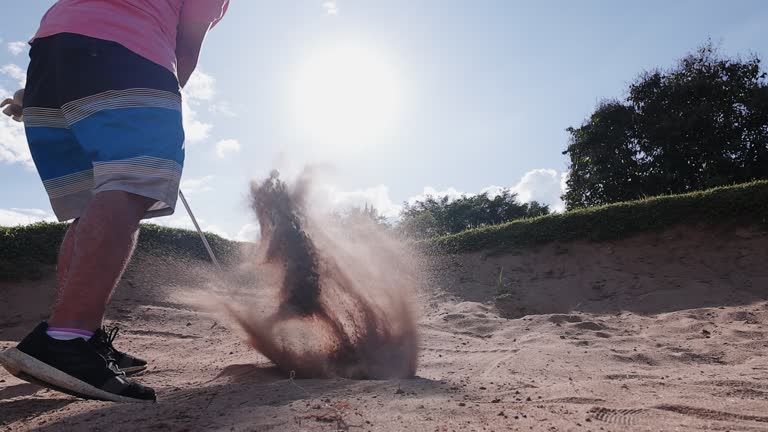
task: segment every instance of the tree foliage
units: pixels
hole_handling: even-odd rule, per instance
[[[384,229],[389,229],[390,225],[385,216],[381,215],[375,207],[366,203],[363,208],[355,206],[350,208],[343,212],[336,212],[334,215],[336,222],[343,226],[350,227],[364,225],[374,225]]]
[[[517,199],[517,195],[508,189],[503,189],[499,194],[492,197],[487,193],[469,196],[464,195],[457,199],[453,200],[446,196],[442,197],[429,196],[424,199],[406,205],[401,214],[401,218],[398,228],[401,232],[411,238],[422,239],[457,233],[469,229],[498,224],[518,219],[545,215],[550,213],[549,206],[534,201],[530,203],[522,203]]]
[[[571,142],[565,151],[571,161],[567,192],[563,197],[568,209],[598,205],[664,194],[681,193],[724,185],[768,178],[768,86],[765,73],[760,70],[761,61],[756,55],[745,60],[724,57],[709,43],[679,61],[675,67],[666,71],[657,70],[644,73],[630,86],[625,101],[613,100],[602,102],[580,128],[567,128]]]

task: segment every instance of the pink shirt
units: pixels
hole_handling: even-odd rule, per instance
[[[116,42],[147,59],[176,72],[176,51],[177,29],[181,22],[209,22],[215,24],[222,18],[228,7],[229,0],[58,0],[44,16],[34,39],[61,33],[73,33]]]

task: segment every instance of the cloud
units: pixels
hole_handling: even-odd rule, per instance
[[[199,120],[198,115],[192,104],[186,99],[182,99],[183,120],[183,124],[185,135],[185,140],[187,143],[203,141],[208,138],[213,127],[213,125]]]
[[[473,195],[465,192],[461,192],[454,188],[450,187],[442,191],[438,191],[434,188],[430,186],[426,186],[423,190],[422,194],[411,197],[407,200],[408,204],[413,204],[418,201],[424,201],[428,197],[440,198],[444,197],[448,197],[449,201],[450,202],[454,201],[464,195]]]
[[[198,119],[198,113],[196,109],[202,102],[208,102],[212,100],[216,94],[215,87],[216,80],[212,76],[199,71],[195,71],[182,92],[183,125],[187,142],[199,142],[207,139],[210,135],[213,125]]]
[[[194,100],[198,100],[209,101],[213,99],[216,93],[215,87],[216,83],[215,78],[197,69],[191,76],[183,90],[185,96]]]
[[[423,200],[430,196],[437,198],[448,197],[449,201],[453,201],[463,196],[474,196],[480,193],[486,193],[491,197],[499,196],[503,190],[508,189],[517,194],[520,201],[526,203],[534,201],[549,205],[551,210],[560,212],[564,211],[564,205],[560,197],[564,191],[565,185],[565,173],[559,173],[553,169],[534,169],[524,174],[516,184],[507,187],[492,185],[483,188],[478,192],[465,192],[453,187],[440,190],[430,186],[424,187],[422,193],[409,198],[405,201],[410,204]],[[344,211],[353,208],[362,208],[366,206],[373,206],[383,216],[390,220],[398,220],[403,206],[392,199],[389,193],[389,189],[384,185],[346,191],[329,184],[317,185],[312,194],[313,207],[321,212],[336,211]]]
[[[229,103],[230,102],[222,101],[213,103],[209,106],[208,111],[213,114],[220,115],[227,117],[237,117],[237,113],[232,109]]]
[[[7,48],[10,53],[14,55],[18,55],[22,53],[27,47],[28,46],[27,42],[21,41],[15,41],[11,42],[7,42]]]
[[[197,178],[186,179],[181,182],[180,187],[183,193],[187,196],[205,192],[213,191],[214,190],[210,183],[215,177],[211,175],[208,175],[203,177]]]
[[[202,102],[211,102],[208,106],[208,113],[222,115],[226,117],[235,117],[237,115],[227,101],[222,101],[212,102],[216,96],[216,78],[197,69],[192,75],[184,88],[184,96],[191,101],[192,105],[197,105]]]
[[[240,228],[234,239],[235,240],[243,242],[253,242],[257,241],[260,237],[260,225],[253,223],[247,223]]]
[[[33,168],[32,158],[27,143],[22,122],[16,122],[4,115],[0,114],[0,162],[13,163],[20,163]],[[4,99],[5,95],[9,95],[12,93],[0,88],[0,99]]]
[[[57,220],[50,212],[39,209],[31,209],[19,208],[1,209],[0,207],[0,226],[11,226],[24,225],[44,221],[53,222]]]
[[[561,199],[561,195],[565,192],[565,183],[564,181],[565,173],[559,173],[553,169],[535,169],[526,173],[516,185],[512,187],[512,191],[518,193],[519,199],[523,202],[537,201],[541,203],[548,204],[552,210],[559,211],[564,211],[565,206]]]
[[[6,64],[0,68],[0,72],[10,77],[10,78],[18,80],[19,86],[21,88],[25,87],[26,81],[26,71],[22,69],[22,68],[15,64]]]
[[[333,0],[329,0],[331,1],[326,1],[322,3],[322,6],[325,10],[328,15],[338,15],[339,10],[338,7],[337,1]]]
[[[205,232],[215,234],[223,238],[231,240],[232,238],[225,230],[221,228],[216,225],[210,224],[208,224],[200,227]]]
[[[560,185],[562,193],[564,194],[568,191],[567,182],[569,178],[569,174],[568,172],[565,172],[561,173]]]
[[[487,192],[491,197],[498,196],[505,188],[517,193],[521,202],[529,202],[535,200],[548,205],[555,211],[564,211],[564,206],[559,196],[564,192],[566,173],[559,173],[553,169],[535,169],[525,173],[515,185],[506,187],[494,185],[485,187],[476,193],[463,192],[453,187],[441,190],[428,186],[423,189],[423,193],[409,198],[406,202],[411,203],[429,196],[439,197],[448,196],[451,201],[457,199],[464,195],[471,196]],[[350,190],[343,190],[330,184],[315,185],[311,194],[312,207],[320,212],[341,211],[368,206],[376,208],[379,214],[392,221],[397,220],[403,207],[391,198],[388,187],[384,185]],[[253,242],[259,240],[260,230],[258,223],[245,223],[232,238],[215,225],[206,224],[204,220],[198,220],[204,231],[216,233],[224,237],[244,242]],[[182,183],[182,188],[189,195],[185,188],[189,187],[191,191],[213,190],[208,185],[213,176],[206,176],[201,178],[187,180]],[[195,229],[188,217],[184,216],[174,216],[162,224],[187,229]]]
[[[227,139],[219,141],[216,145],[216,153],[219,158],[224,159],[230,154],[239,153],[241,148],[239,141],[232,139]]]
[[[437,198],[448,196],[449,201],[454,201],[464,195],[473,196],[479,193],[487,193],[492,198],[499,195],[506,188],[517,194],[520,201],[526,203],[534,201],[549,205],[553,211],[563,212],[565,208],[561,195],[565,192],[567,173],[560,173],[553,169],[535,169],[525,173],[517,183],[507,187],[493,185],[482,188],[478,193],[463,192],[452,187],[439,191],[429,186],[425,187],[422,194],[411,197],[406,201],[410,204],[423,200],[430,196]]]
[[[317,187],[315,199],[322,210],[329,211],[345,211],[354,208],[363,208],[366,206],[372,206],[377,210],[380,215],[390,219],[398,217],[402,207],[391,199],[388,188],[383,185],[349,191],[343,191],[328,185]]]

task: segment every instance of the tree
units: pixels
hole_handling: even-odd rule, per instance
[[[404,234],[413,238],[421,239],[461,232],[468,229],[497,224],[527,217],[534,217],[549,214],[549,206],[534,201],[530,203],[519,203],[517,195],[508,189],[504,189],[498,194],[492,197],[487,193],[469,196],[464,195],[457,199],[453,200],[446,196],[438,198],[431,196],[419,201],[405,205],[398,228]]]
[[[606,101],[601,103],[585,124],[578,129],[568,128],[567,130],[571,135],[571,143],[564,153],[570,155],[571,163],[567,190],[563,197],[568,208],[583,207],[636,198],[640,193],[640,168],[638,160],[640,151],[632,134],[634,109],[617,101]]]
[[[365,203],[364,207],[362,208],[355,206],[348,209],[342,212],[336,212],[334,216],[337,222],[341,225],[350,227],[355,226],[367,225],[378,226],[379,228],[386,229],[390,228],[389,224],[386,217],[382,216],[374,206]]]
[[[675,67],[667,71],[656,70],[644,73],[629,86],[627,100],[603,102],[581,127],[567,129],[572,138],[565,152],[571,159],[567,193],[563,197],[568,209],[597,205],[655,195],[685,192],[728,184],[768,178],[768,86],[765,73],[760,70],[761,59],[753,56],[745,60],[724,57],[709,43],[679,61]]]

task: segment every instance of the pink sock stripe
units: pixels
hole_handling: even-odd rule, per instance
[[[50,327],[46,330],[48,331],[57,332],[63,332],[77,334],[84,336],[90,337],[94,335],[94,332],[80,329],[64,328],[60,328]]]

